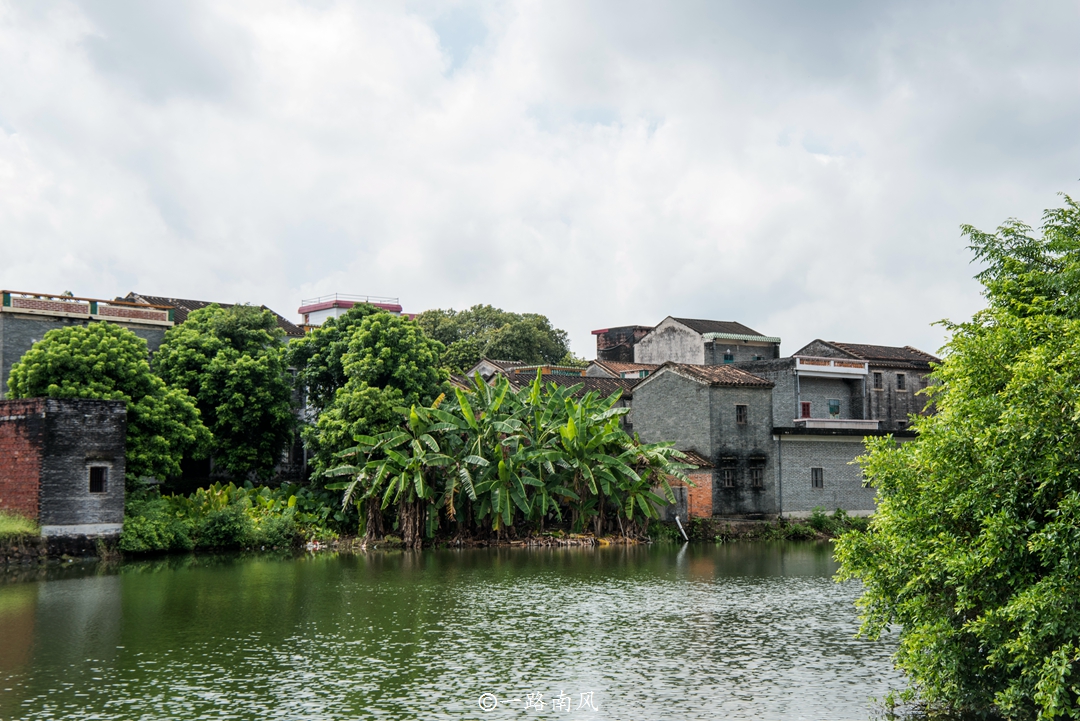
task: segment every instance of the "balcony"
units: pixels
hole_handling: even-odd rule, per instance
[[[797,375],[813,377],[825,377],[855,379],[865,378],[868,374],[868,364],[864,361],[829,358],[795,356],[795,371]]]
[[[843,430],[876,431],[880,429],[880,420],[830,418],[801,418],[794,421],[796,428],[827,430]]]

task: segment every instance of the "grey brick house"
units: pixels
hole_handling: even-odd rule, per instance
[[[721,365],[734,362],[776,358],[780,357],[780,338],[766,336],[738,322],[679,318],[668,316],[633,345],[634,363],[658,365],[669,361],[699,365]]]
[[[703,331],[696,340],[676,322],[664,345],[674,355],[714,361],[709,363],[666,362],[633,387],[632,417],[635,431],[647,442],[674,441],[679,448],[702,456],[712,466],[712,516],[808,516],[815,508],[842,509],[853,514],[866,515],[874,510],[874,490],[865,486],[862,474],[854,459],[865,453],[865,438],[892,434],[899,442],[914,436],[908,428],[910,414],[927,413],[925,398],[916,392],[926,387],[934,356],[910,347],[890,347],[815,340],[790,357],[760,358],[769,338],[742,346],[734,345],[727,363],[715,364],[718,336],[713,337],[712,357]],[[659,341],[651,352],[661,353]],[[639,352],[648,337],[635,347]]]

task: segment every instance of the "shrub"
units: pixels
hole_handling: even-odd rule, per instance
[[[22,536],[38,535],[39,531],[37,524],[33,521],[17,514],[0,511],[0,539],[15,538]]]

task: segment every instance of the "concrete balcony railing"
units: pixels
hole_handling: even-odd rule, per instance
[[[147,305],[122,301],[116,301],[4,290],[0,292],[2,299],[0,306],[0,312],[9,312],[36,315],[82,318],[169,326],[173,325],[173,309],[166,306]]]
[[[860,378],[868,375],[868,364],[864,361],[829,358],[795,356],[795,370],[797,374],[809,376]]]
[[[875,431],[880,429],[880,420],[829,418],[801,418],[794,421],[796,427],[812,429],[847,430]]]

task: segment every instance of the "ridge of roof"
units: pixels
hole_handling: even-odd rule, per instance
[[[771,388],[775,386],[773,382],[730,364],[709,366],[677,363],[670,360],[639,383],[646,383],[656,378],[666,369],[694,380],[705,383],[711,386],[752,387]]]
[[[733,321],[718,321],[714,320],[681,318],[671,316],[672,319],[686,326],[699,333],[719,333],[739,335],[760,336],[764,337],[762,334],[740,323]]]
[[[608,396],[617,391],[621,391],[624,399],[632,398],[632,390],[642,379],[632,379],[580,376],[569,376],[549,374],[541,376],[541,384],[553,383],[562,387],[568,387],[578,385],[583,386],[574,395],[579,397],[590,391],[596,391],[604,396]],[[513,374],[506,376],[516,390],[532,384],[535,379],[535,375]]]
[[[647,370],[651,371],[659,368],[659,364],[650,364],[627,362],[611,361],[596,359],[590,362],[617,372],[624,371]]]
[[[883,362],[898,362],[925,365],[932,363],[940,362],[939,358],[911,346],[896,347],[870,344],[860,344],[832,341],[822,341],[837,349],[861,360]]]

